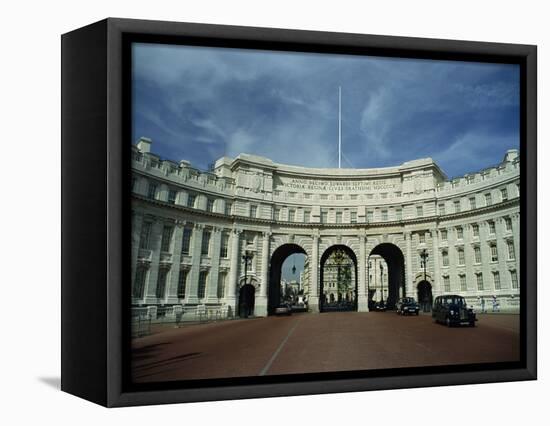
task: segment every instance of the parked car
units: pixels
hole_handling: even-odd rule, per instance
[[[386,302],[382,301],[376,303],[374,309],[377,311],[385,311],[387,310],[387,306]]]
[[[292,309],[290,305],[288,304],[282,304],[275,308],[275,315],[287,315],[287,316],[292,314]]]
[[[404,315],[410,314],[411,315],[419,315],[419,305],[413,297],[405,297],[398,300],[396,307],[397,314]]]
[[[456,325],[466,324],[472,327],[475,327],[476,315],[472,308],[468,308],[464,297],[457,295],[442,295],[435,298],[432,310],[432,317],[435,322],[443,323],[450,327]]]

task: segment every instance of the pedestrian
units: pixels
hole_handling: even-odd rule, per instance
[[[497,299],[495,295],[493,295],[492,306],[493,304],[493,312],[498,312],[498,303]]]
[[[481,307],[482,313],[485,313],[485,301],[483,297],[481,297]]]

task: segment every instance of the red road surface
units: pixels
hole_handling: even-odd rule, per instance
[[[132,340],[132,371],[135,382],[145,382],[300,373],[443,365],[511,361],[519,361],[519,315],[480,315],[475,328],[450,328],[434,323],[429,315],[414,317],[401,317],[392,312],[378,313],[348,313],[298,314],[287,317],[274,317],[228,321],[198,325],[188,325],[177,328],[170,326],[160,327],[155,334]]]

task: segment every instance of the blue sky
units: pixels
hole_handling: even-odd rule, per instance
[[[276,162],[313,167],[337,167],[338,115],[338,86],[342,86],[342,141],[344,157],[342,167],[368,168],[397,165],[415,158],[432,157],[449,177],[459,176],[499,163],[507,149],[519,147],[519,66],[510,65],[301,53],[146,44],[135,44],[133,50],[133,142],[143,135],[153,139],[153,151],[162,157],[177,161],[184,159],[191,161],[194,166],[203,169],[223,155],[234,156],[244,152],[268,157]]]

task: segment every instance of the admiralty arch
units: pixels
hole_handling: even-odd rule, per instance
[[[246,309],[247,315],[268,316],[278,307],[282,264],[290,254],[301,253],[307,256],[304,273],[304,285],[308,312],[325,312],[335,299],[330,286],[335,272],[328,265],[335,259],[345,260],[346,278],[352,284],[345,293],[346,308],[366,312],[375,300],[383,298],[391,308],[399,297],[410,296],[429,304],[436,295],[451,293],[463,295],[474,308],[497,301],[499,310],[519,311],[519,226],[519,158],[517,150],[502,152],[502,163],[450,180],[431,158],[415,159],[393,167],[358,169],[307,168],[275,163],[266,158],[245,154],[233,158],[221,157],[208,172],[198,170],[185,160],[177,162],[155,156],[150,138],[141,138],[132,148],[132,306],[168,315],[178,312],[190,318],[199,312],[224,317],[239,316]],[[372,266],[374,258],[383,260],[384,267]]]

